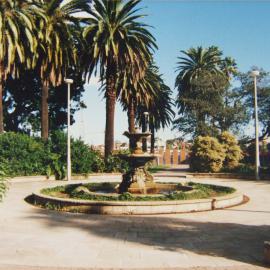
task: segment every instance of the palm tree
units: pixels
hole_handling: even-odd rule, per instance
[[[34,24],[33,19],[34,10],[33,9],[34,5],[30,1],[24,0],[1,0],[0,3],[0,133],[3,133],[4,129],[3,118],[3,104],[2,104],[4,84],[9,74],[15,77],[19,77],[19,68],[21,64],[26,64],[30,69],[31,65],[30,54],[34,54],[37,43],[33,33]]]
[[[89,12],[92,16],[89,20],[89,24],[84,31],[84,36],[88,45],[88,49],[84,57],[85,61],[84,64],[86,72],[88,72],[90,78],[91,74],[99,69],[99,73],[102,81],[105,81],[106,115],[105,140],[105,161],[112,152],[114,147],[114,121],[115,107],[117,96],[117,84],[120,78],[123,79],[127,67],[131,68],[134,80],[138,80],[143,74],[147,65],[150,61],[152,57],[152,50],[156,47],[154,38],[147,29],[147,25],[137,21],[144,16],[137,14],[137,7],[141,0],[131,0],[127,1],[121,0],[93,0],[93,11]]]
[[[117,93],[117,97],[119,97],[123,110],[127,112],[128,122],[128,126],[129,132],[134,133],[135,131],[135,118],[138,104],[144,104],[148,105],[155,96],[156,94],[156,90],[159,86],[159,82],[155,72],[157,68],[153,64],[149,64],[145,72],[144,76],[137,81],[133,78],[131,70],[127,70],[123,76],[124,80],[120,80],[117,86],[118,86]],[[133,141],[130,138],[130,149],[133,149],[134,145]]]
[[[159,78],[157,74],[158,68],[153,64],[149,64],[145,72],[144,76],[137,81],[132,77],[132,73],[128,73],[129,71],[123,76],[126,79],[124,84],[122,80],[118,85],[117,95],[119,98],[123,108],[123,110],[127,112],[129,131],[134,133],[135,127],[135,118],[138,105],[143,104],[147,106],[151,103],[154,98],[156,98],[157,93],[157,89],[160,87],[159,83]]]
[[[223,102],[220,93],[228,87],[230,77],[235,71],[236,66],[234,60],[230,58],[222,58],[222,51],[220,51],[218,47],[212,46],[207,48],[198,47],[196,48],[191,48],[186,51],[181,51],[184,55],[183,57],[179,57],[178,67],[177,68],[178,74],[176,78],[175,86],[178,90],[177,105],[179,110],[179,114],[190,113],[196,114],[197,124],[195,133],[201,134],[205,128],[205,124],[207,121],[206,116],[214,112],[210,112],[213,108],[208,106],[209,100],[211,99],[218,103]],[[175,127],[180,124],[184,125],[180,118],[175,121]]]
[[[66,3],[62,0],[37,0],[45,15],[45,21],[42,17],[38,23],[38,27],[40,42],[36,59],[42,81],[41,119],[41,137],[47,141],[49,133],[48,101],[49,95],[49,86],[59,86],[63,81],[64,76],[66,76],[68,68],[72,67],[77,64],[78,53],[76,45],[79,43],[75,41],[80,37],[80,28],[79,24],[81,19],[75,17],[76,13],[85,11],[86,12],[90,12],[90,0],[72,0]]]
[[[155,89],[154,94],[149,93],[149,98],[148,102],[142,102],[138,104],[136,114],[137,122],[143,125],[145,120],[144,117],[144,112],[149,112],[149,128],[151,133],[151,153],[154,153],[155,145],[155,132],[159,130],[160,128],[164,128],[170,125],[175,115],[173,108],[174,104],[171,97],[172,93],[171,89],[164,83],[163,79],[161,74],[159,74],[158,68],[154,66],[150,75],[149,80],[149,84],[153,83],[152,84],[153,89]]]
[[[149,113],[149,127],[151,134],[151,153],[155,153],[155,134],[159,129],[167,127],[171,124],[175,115],[175,113],[173,109],[174,105],[173,100],[172,102],[171,96],[172,92],[169,87],[164,84],[164,85],[161,86],[160,92],[157,99],[149,106],[145,108]],[[142,117],[142,113],[140,117],[141,119]]]
[[[205,49],[204,47],[191,48],[186,51],[181,51],[184,55],[184,57],[179,57],[178,66],[176,70],[179,71],[176,80],[176,87],[184,83],[191,83],[193,79],[199,78],[202,72],[205,74],[222,74],[220,70],[220,66],[223,61],[221,58],[222,53],[215,45]]]

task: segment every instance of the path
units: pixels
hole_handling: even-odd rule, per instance
[[[229,209],[208,212],[153,216],[123,216],[119,217],[62,213],[35,208],[23,201],[33,190],[56,184],[51,181],[25,181],[12,183],[7,196],[0,206],[0,270],[73,269],[151,269],[189,269],[193,268],[197,270],[206,269],[229,269],[233,270],[264,269],[260,267],[263,253],[263,240],[270,240],[270,182],[260,182],[239,180],[213,179],[202,179],[197,181],[233,186],[240,190],[250,197],[250,203]],[[177,172],[170,173],[170,181],[180,179],[175,177]],[[119,180],[119,176],[113,176],[108,180]],[[95,177],[102,181],[107,177]]]

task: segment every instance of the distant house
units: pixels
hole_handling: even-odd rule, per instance
[[[117,151],[122,150],[120,151],[124,150],[128,150],[129,148],[129,147],[128,143],[124,142],[116,141],[115,144],[115,150],[119,150]]]

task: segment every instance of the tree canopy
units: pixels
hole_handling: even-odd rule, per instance
[[[232,129],[236,125],[244,121],[245,115],[242,111],[242,106],[234,92],[231,88],[231,80],[237,73],[237,67],[235,61],[229,57],[224,57],[222,52],[218,47],[213,46],[206,48],[199,47],[190,49],[186,51],[181,51],[183,56],[179,57],[178,68],[177,67],[178,74],[176,78],[175,85],[178,92],[176,103],[178,110],[178,117],[174,122],[173,128],[184,135],[188,134],[194,136],[202,135],[216,136],[219,132]]]

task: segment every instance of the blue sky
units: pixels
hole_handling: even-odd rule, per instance
[[[159,49],[155,54],[155,58],[166,83],[174,90],[174,97],[176,93],[174,86],[176,62],[181,50],[185,50],[191,47],[202,46],[206,47],[213,45],[217,46],[223,50],[225,56],[230,56],[235,58],[240,71],[247,71],[254,65],[270,71],[270,1],[208,1],[144,0],[141,5],[146,8],[141,12],[149,15],[143,20],[154,28],[150,29],[156,38]],[[97,79],[93,78],[89,85],[86,86],[86,92],[84,96],[84,100],[88,108],[76,114],[76,122],[72,127],[72,134],[76,137],[81,136],[84,140],[90,144],[102,144],[104,140],[105,118],[105,103],[101,95],[98,91],[98,86]],[[119,104],[116,109],[115,122],[115,140],[126,141],[122,134],[127,128],[127,119],[126,114],[121,111]],[[172,132],[169,128],[158,132],[158,136],[165,140],[166,139],[175,137],[179,134]]]

